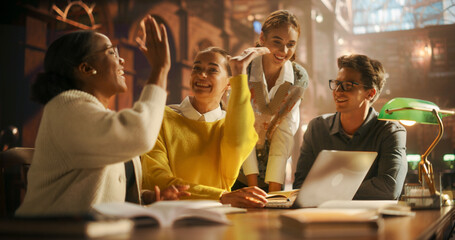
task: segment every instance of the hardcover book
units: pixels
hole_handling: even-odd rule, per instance
[[[377,235],[383,228],[382,218],[379,218],[376,211],[363,209],[334,209],[308,208],[286,212],[280,215],[283,230],[307,238],[322,238],[345,237],[353,238],[358,237],[367,237]]]

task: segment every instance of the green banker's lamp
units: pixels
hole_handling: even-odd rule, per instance
[[[406,125],[410,125],[413,123],[430,124],[439,125],[439,131],[437,136],[429,147],[421,157],[418,168],[419,177],[419,181],[423,187],[425,181],[432,196],[441,197],[447,205],[450,203],[450,198],[444,194],[442,195],[438,192],[436,190],[432,165],[427,158],[442,137],[444,129],[441,118],[447,116],[455,114],[455,111],[440,110],[438,106],[431,102],[423,100],[408,98],[394,98],[385,104],[380,111],[378,118],[380,120],[390,120],[401,121]]]

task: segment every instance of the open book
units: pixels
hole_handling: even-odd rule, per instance
[[[285,212],[280,215],[283,230],[307,238],[321,238],[344,237],[349,238],[375,236],[382,230],[383,222],[382,217],[380,219],[374,210],[362,209],[334,209],[312,208],[308,208]]]
[[[266,197],[268,201],[266,205],[267,208],[283,208],[283,204],[287,208],[291,207],[297,197],[299,190],[300,189],[293,189],[295,190],[285,191],[279,191],[269,192]]]
[[[107,203],[95,205],[94,209],[100,213],[109,216],[128,218],[138,220],[139,224],[158,224],[162,227],[169,227],[173,225],[188,224],[211,223],[227,224],[229,222],[224,213],[236,211],[236,208],[225,206],[216,201],[204,200],[187,200],[185,201],[160,201],[147,206],[143,206],[130,203]]]
[[[284,200],[295,198],[297,195],[299,191],[299,189],[294,189],[296,190],[284,191],[279,191],[269,192],[266,197],[266,198],[271,200],[278,199],[286,199]]]

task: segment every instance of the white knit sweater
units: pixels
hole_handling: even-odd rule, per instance
[[[87,213],[93,204],[108,202],[121,202],[125,201],[126,183],[124,162],[134,158],[135,167],[140,166],[138,156],[153,148],[159,132],[163,116],[166,98],[166,91],[155,85],[147,85],[143,90],[139,99],[131,109],[126,109],[116,112],[106,109],[98,99],[86,92],[75,90],[66,91],[55,97],[45,105],[36,141],[33,162],[28,174],[28,189],[23,203],[16,212],[17,216],[72,214]],[[141,187],[141,170],[136,168],[136,181]]]

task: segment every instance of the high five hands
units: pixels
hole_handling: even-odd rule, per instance
[[[140,24],[143,34],[143,38],[137,37],[136,41],[140,49],[146,57],[150,65],[152,70],[148,83],[156,84],[166,89],[167,83],[167,77],[171,66],[170,51],[167,33],[164,24],[158,24],[156,20],[148,14],[141,22]]]
[[[253,59],[257,57],[271,52],[270,51],[269,49],[265,47],[251,47],[253,48],[248,48],[243,51],[240,55],[233,57],[230,58],[229,63],[232,72],[232,76],[235,76],[241,74],[246,74],[246,70],[248,66]]]

